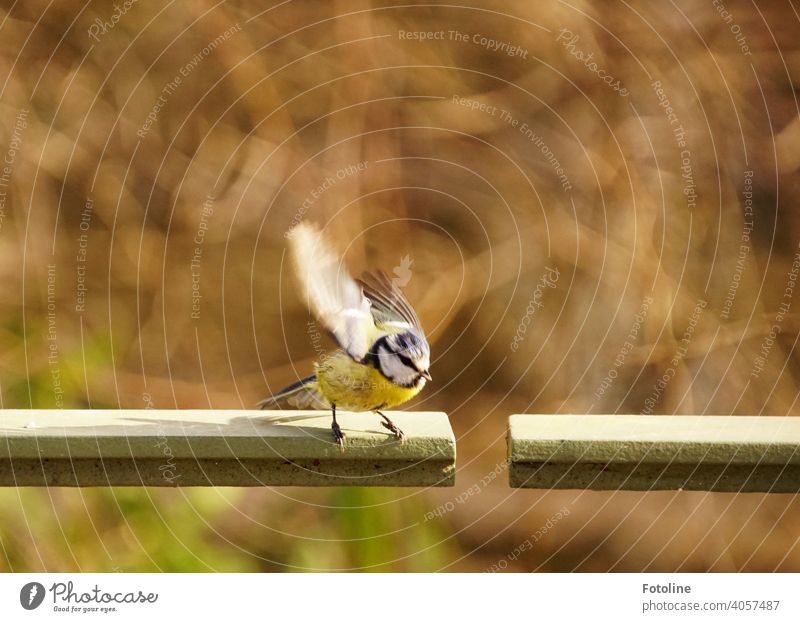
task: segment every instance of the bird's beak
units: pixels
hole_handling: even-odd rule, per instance
[[[420,373],[420,375],[424,378],[429,381],[432,381],[432,378],[428,370],[426,370]]]

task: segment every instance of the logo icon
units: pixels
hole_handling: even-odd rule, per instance
[[[392,280],[393,284],[400,288],[405,287],[409,282],[411,280],[412,274],[411,266],[413,262],[409,255],[406,255],[400,259],[400,265],[393,267],[393,272],[395,276]]]
[[[30,582],[23,586],[20,592],[20,603],[24,609],[29,610],[36,609],[43,602],[45,595],[45,588],[41,583],[35,582]]]

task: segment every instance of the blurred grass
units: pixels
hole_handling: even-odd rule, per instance
[[[711,4],[649,5],[633,13],[621,4],[519,5],[481,1],[480,9],[421,6],[389,9],[386,2],[291,2],[261,15],[244,3],[149,6],[139,3],[96,42],[86,34],[95,19],[109,20],[111,7],[0,3],[4,85],[0,97],[0,154],[10,145],[20,110],[28,111],[0,220],[0,396],[3,408],[56,407],[49,354],[47,266],[55,265],[55,342],[66,408],[242,408],[309,371],[316,351],[306,332],[307,313],[282,260],[285,232],[312,191],[347,165],[367,161],[367,172],[341,179],[317,198],[304,216],[325,224],[355,271],[375,263],[389,270],[407,256],[413,260],[407,292],[433,337],[435,384],[410,407],[448,411],[459,439],[459,474],[454,490],[158,490],[152,489],[0,490],[1,570],[204,571],[279,571],[289,569],[484,570],[506,556],[565,505],[572,512],[532,549],[509,565],[512,570],[800,570],[800,511],[794,496],[509,491],[502,476],[442,518],[425,521],[425,515],[474,485],[504,459],[505,416],[513,412],[638,412],[671,361],[698,297],[709,303],[656,413],[796,415],[800,373],[795,346],[800,323],[793,307],[759,378],[749,375],[774,318],[800,234],[798,70],[797,16],[787,4],[752,5],[726,2],[752,48],[746,58]],[[650,83],[659,78],[690,137],[699,205],[687,211],[679,167],[681,154]],[[452,104],[453,94],[504,108],[535,131],[563,164],[573,189],[567,194],[540,151],[505,120]],[[471,43],[399,41],[397,30],[439,30],[479,33],[526,47],[530,59],[511,58]],[[745,215],[742,188],[745,169],[753,171],[753,238],[730,318],[719,315],[736,268]],[[654,299],[635,345],[613,385],[598,401],[593,395],[617,356],[645,295]],[[554,37],[562,27],[580,35],[579,45],[632,92],[622,100]],[[559,287],[548,290],[518,353],[508,349],[546,265],[560,268]],[[204,58],[169,97],[143,139],[138,134],[166,84],[216,37],[234,28],[234,33]],[[192,256],[207,196],[215,197],[202,247],[200,319],[192,319]],[[81,234],[86,234],[86,308],[75,309]],[[88,228],[80,228],[88,198],[93,203]]]

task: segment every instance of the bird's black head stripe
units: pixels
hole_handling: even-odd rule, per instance
[[[413,370],[418,372],[420,371],[411,359],[403,354],[397,353],[398,357],[403,364]]]
[[[386,341],[388,336],[382,336],[374,342],[372,346],[362,361],[362,363],[372,366],[385,376],[380,365],[380,360],[378,353],[381,346],[382,346],[388,350]]]

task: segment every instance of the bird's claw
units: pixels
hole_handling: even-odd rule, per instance
[[[402,430],[398,428],[395,424],[390,421],[382,421],[381,425],[394,434],[395,438],[400,444],[404,444],[406,437]]]
[[[344,433],[341,429],[338,423],[333,422],[331,428],[333,437],[335,441],[343,452],[346,444],[346,437]]]

